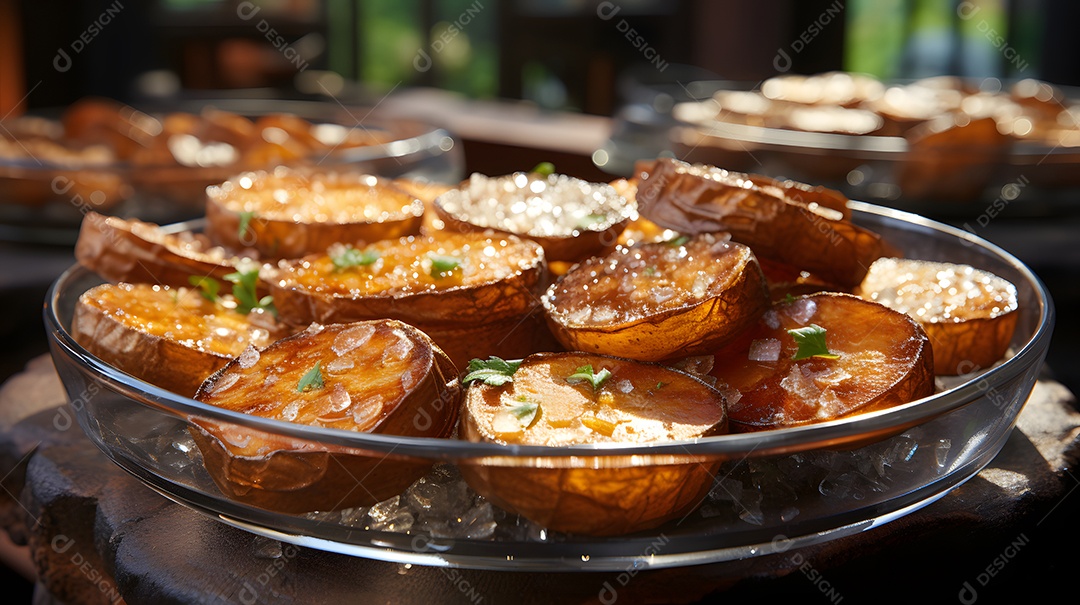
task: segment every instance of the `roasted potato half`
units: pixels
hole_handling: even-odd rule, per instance
[[[301,326],[310,323],[339,323],[380,318],[395,318],[412,324],[434,338],[456,363],[464,363],[478,355],[522,356],[543,339],[546,326],[527,317],[540,317],[537,292],[545,274],[544,250],[537,243],[512,236],[474,233],[449,233],[434,237],[408,237],[377,242],[361,248],[336,245],[325,254],[281,263],[270,290],[282,321]]]
[[[207,301],[196,289],[172,288],[146,284],[101,284],[83,293],[76,304],[72,322],[72,336],[88,351],[113,366],[154,385],[184,396],[192,396],[205,379],[250,346],[262,349],[288,332],[268,313],[259,309],[244,315],[237,311],[235,299],[225,295],[215,302]]]
[[[1018,317],[1018,304],[1016,288],[1012,283],[994,274],[965,265],[909,259],[881,258],[873,264],[857,292],[862,297],[910,315],[922,325],[932,343],[936,375],[958,375],[991,366],[1004,356],[1011,341]]]
[[[205,236],[187,231],[168,234],[157,225],[132,219],[126,219],[89,212],[83,219],[75,249],[77,261],[106,280],[116,283],[144,283],[180,287],[189,287],[189,276],[210,277],[221,280],[227,275],[236,271],[236,265],[241,259],[214,245]]]
[[[392,319],[323,326],[315,324],[260,351],[248,349],[204,382],[194,397],[200,401],[232,411],[311,426],[363,432],[422,437],[451,437],[457,420],[461,391],[455,367],[430,338],[412,326]],[[211,476],[228,497],[266,509],[289,513],[336,510],[374,504],[399,493],[426,472],[433,462],[267,434],[207,418],[194,418],[192,432]]]
[[[296,258],[325,251],[331,244],[367,242],[419,233],[424,203],[375,176],[332,172],[309,172],[280,167],[272,171],[245,172],[221,184],[207,188],[206,231],[211,240],[230,249],[254,248],[264,258]]]
[[[841,206],[842,196],[831,191],[729,171],[707,165],[693,165],[673,159],[663,158],[650,163],[639,163],[636,168],[638,183],[636,198],[639,213],[656,224],[686,234],[723,231],[729,232],[734,240],[750,246],[758,256],[788,264],[817,275],[829,282],[844,287],[853,287],[860,283],[870,264],[885,253],[886,247],[879,235],[855,225],[846,219],[846,207]]]
[[[620,247],[606,256],[593,258],[577,265],[549,287],[543,299],[548,322],[554,335],[567,349],[603,353],[640,360],[652,361],[713,351],[753,324],[768,305],[768,296],[764,278],[752,251],[743,245],[729,241],[725,235],[705,233],[692,238],[681,238],[671,242],[644,244],[629,248]]]
[[[520,172],[499,177],[489,177],[475,173],[459,187],[439,195],[434,202],[435,210],[447,230],[466,232],[492,229],[536,241],[542,245],[549,261],[577,262],[612,247],[634,213],[633,205],[608,184],[592,183],[564,175]]]
[[[503,368],[508,381],[477,379],[467,387],[460,428],[460,437],[473,442],[557,446],[594,443],[641,443],[692,439],[726,432],[727,422],[722,394],[699,378],[665,366],[593,354],[572,352],[531,355],[516,367],[500,360],[489,360],[487,370]],[[649,529],[685,514],[698,505],[711,486],[719,461],[698,461],[659,465],[605,467],[603,455],[585,468],[552,468],[503,466],[481,463],[459,465],[463,475],[474,489],[494,503],[553,530],[590,535],[618,535]],[[475,361],[471,369],[481,369]]]
[[[823,293],[778,303],[761,317],[760,322],[733,343],[717,352],[712,372],[728,401],[728,413],[733,431],[754,431],[804,425],[894,406],[934,394],[933,352],[928,338],[920,325],[907,315],[849,294]]]

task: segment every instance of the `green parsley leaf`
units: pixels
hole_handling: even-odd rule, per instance
[[[684,245],[691,240],[690,236],[686,235],[681,235],[664,242],[668,245],[674,247],[679,247]]]
[[[665,386],[668,383],[662,382],[664,381],[660,381],[656,384],[655,389],[658,390]]]
[[[433,254],[428,254],[432,264],[430,273],[432,277],[438,279],[446,277],[454,270],[460,266],[461,260],[453,256]]]
[[[541,162],[534,167],[530,172],[536,174],[544,176],[549,176],[555,173],[555,167],[553,163],[549,162]]]
[[[190,285],[198,288],[201,296],[212,303],[217,302],[219,298],[220,284],[216,279],[207,276],[203,277],[191,275],[187,278]]]
[[[526,428],[532,424],[536,417],[540,407],[540,403],[529,400],[523,396],[518,398],[518,403],[506,407],[506,410],[521,422],[522,426]]]
[[[656,267],[651,266],[644,268],[643,274],[650,277],[655,276],[658,272]]]
[[[474,359],[469,362],[466,375],[462,381],[463,385],[478,379],[489,386],[500,386],[512,381],[512,377],[522,362],[509,362],[493,356],[486,361],[479,359]]]
[[[331,260],[334,266],[335,272],[340,272],[352,267],[361,266],[367,266],[376,262],[380,257],[380,253],[376,250],[359,250],[350,246],[346,246],[339,254],[331,255]]]
[[[540,412],[540,403],[519,397],[517,402],[504,402],[496,411],[492,419],[492,429],[497,433],[510,434],[522,432],[534,424]]]
[[[239,218],[238,239],[243,240],[249,229],[251,220],[255,217],[255,212],[251,211],[241,211],[239,214]]]
[[[611,372],[603,367],[598,373],[594,373],[593,366],[590,364],[584,366],[578,367],[572,375],[567,377],[567,381],[572,384],[583,382],[587,382],[591,384],[594,392],[600,389],[603,385],[611,376]]]
[[[233,283],[232,293],[237,302],[237,311],[243,314],[247,314],[256,309],[263,309],[276,315],[276,310],[273,305],[272,296],[257,297],[257,288],[259,277],[259,271],[258,266],[246,271],[239,271],[223,276],[228,281]]]
[[[324,383],[321,371],[321,361],[317,361],[315,365],[301,378],[297,385],[297,392],[303,392],[314,389],[320,389],[324,388]]]
[[[836,359],[840,356],[829,352],[826,343],[826,329],[812,323],[811,325],[803,328],[786,330],[795,340],[798,345],[798,349],[791,359],[798,360],[813,357],[819,357],[829,359]]]
[[[794,302],[796,299],[790,292],[785,294],[785,296],[783,300],[783,304],[790,304]]]

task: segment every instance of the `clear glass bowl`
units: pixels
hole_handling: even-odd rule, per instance
[[[445,439],[411,438],[316,428],[228,412],[165,391],[118,371],[86,352],[70,335],[69,326],[77,296],[101,281],[87,270],[74,266],[55,283],[46,300],[45,317],[53,357],[80,426],[114,462],[165,496],[223,522],[284,542],[401,563],[515,570],[621,570],[731,561],[819,542],[871,529],[933,502],[980,471],[1001,450],[1039,374],[1050,340],[1054,319],[1052,300],[1040,280],[1013,256],[974,235],[914,215],[852,201],[854,221],[882,234],[909,257],[965,263],[996,273],[1017,285],[1020,316],[1007,361],[943,384],[936,395],[887,410],[797,428],[642,445],[508,446]],[[462,471],[491,471],[515,474],[580,469],[586,472],[697,463],[720,465],[710,492],[692,513],[647,532],[604,538],[556,533],[494,507],[461,481]],[[251,505],[223,494],[205,465],[199,448],[190,435],[191,419],[230,424],[248,432],[268,434],[319,450],[347,448],[349,455],[374,463],[430,465],[430,471],[400,494],[373,506],[340,511],[286,514]],[[365,476],[355,476],[356,488],[364,488]]]
[[[258,169],[259,165],[189,166],[178,164],[138,164],[122,161],[83,166],[54,163],[45,158],[0,159],[0,240],[74,244],[82,217],[89,211],[140,219],[161,224],[187,220],[204,215],[205,187],[225,181],[241,170]],[[208,107],[253,119],[273,114],[290,114],[316,125],[332,125],[362,131],[381,143],[317,152],[288,164],[368,173],[392,178],[405,177],[437,182],[458,182],[464,175],[464,156],[461,144],[447,130],[421,121],[395,118],[383,119],[369,109],[318,101],[225,98],[221,99],[198,99],[141,108],[151,115],[162,116],[175,112],[198,113]]]

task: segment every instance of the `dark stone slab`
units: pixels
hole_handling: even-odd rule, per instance
[[[25,465],[24,513],[43,584],[53,596],[70,605],[110,602],[119,594],[128,604],[201,603],[612,603],[690,603],[804,599],[808,602],[938,603],[947,602],[1012,603],[1071,588],[1075,564],[1069,556],[1080,537],[1074,518],[1080,507],[1073,469],[1079,454],[1080,419],[1071,394],[1056,382],[1039,382],[1006,446],[990,467],[934,504],[873,530],[806,548],[733,562],[636,573],[530,573],[445,569],[378,562],[280,544],[234,529],[165,499],[113,465],[77,430],[47,432],[57,410],[46,410],[0,433],[0,451],[21,452],[15,443],[39,442]]]

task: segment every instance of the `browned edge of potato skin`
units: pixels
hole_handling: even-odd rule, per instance
[[[482,227],[452,215],[443,208],[437,196],[433,204],[437,217],[444,223],[444,230],[463,233],[483,232],[490,231],[504,235],[514,235],[521,238],[536,241],[544,248],[546,258],[550,261],[559,262],[575,262],[583,260],[613,247],[621,233],[630,222],[626,217],[602,231],[580,230],[578,235],[552,236],[537,236],[511,232],[489,227]]]
[[[553,335],[566,349],[606,354],[642,361],[654,361],[712,352],[738,336],[741,332],[752,325],[769,306],[769,297],[766,282],[752,250],[739,274],[720,295],[627,322],[606,326],[569,326],[555,318],[549,295],[543,298],[546,319]]]
[[[78,238],[75,247],[75,256],[78,263],[110,282],[145,283],[167,285],[173,287],[190,287],[189,277],[193,275],[200,277],[206,276],[222,281],[224,276],[236,271],[235,266],[228,262],[218,263],[192,255],[182,254],[161,243],[151,241],[137,235],[132,230],[133,221],[114,217],[108,217],[95,212],[88,212],[82,221]]]
[[[255,214],[248,223],[243,239],[239,231],[242,218],[240,212],[231,210],[220,200],[207,195],[206,206],[206,233],[213,242],[230,250],[254,249],[265,259],[291,259],[324,252],[334,243],[356,244],[419,234],[423,218],[422,214],[411,214],[381,222],[362,221],[345,223],[293,221],[267,218]],[[422,205],[420,201],[384,180],[379,180],[376,186],[382,188],[387,194],[413,200]]]
[[[430,470],[433,464],[431,460],[319,443],[248,429],[252,439],[266,441],[271,447],[267,455],[247,456],[235,453],[219,435],[227,428],[227,422],[191,416],[189,431],[203,456],[205,466],[217,486],[230,499],[267,510],[289,514],[300,514],[315,511],[331,511],[372,505],[399,494]],[[387,320],[430,349],[431,366],[425,376],[393,411],[371,432],[416,437],[450,438],[455,430],[463,392],[454,364],[426,334],[403,322]],[[196,395],[195,400],[240,361],[234,359],[205,380]],[[270,346],[290,346],[305,335],[301,331]]]
[[[991,318],[978,318],[955,323],[945,322],[926,322],[921,324],[930,339],[934,353],[935,374],[944,376],[959,375],[991,367],[1005,356],[1017,324],[1019,313],[1015,309],[1007,313]]]
[[[710,489],[722,462],[719,458],[704,458],[682,463],[639,466],[631,466],[628,460],[620,460],[624,467],[602,468],[551,468],[504,466],[468,463],[458,464],[462,475],[473,489],[501,508],[515,512],[551,530],[583,535],[604,536],[623,535],[655,528],[687,514],[699,506]],[[471,442],[492,442],[480,429],[467,409],[469,397],[483,397],[486,391],[506,389],[473,382],[466,390],[458,437]],[[528,358],[535,361],[558,355],[587,355],[591,357],[613,357],[588,353],[569,352],[565,353],[539,353]],[[717,390],[694,374],[666,366],[660,367],[684,375],[712,391]],[[724,420],[702,436],[726,433],[728,421],[725,413]],[[722,401],[722,395],[717,391],[717,398]],[[656,366],[661,364],[634,362]]]
[[[206,378],[227,364],[231,358],[211,351],[199,351],[174,340],[140,331],[128,326],[80,300],[76,305],[71,326],[72,337],[89,352],[109,364],[148,383],[186,397],[192,397]]]
[[[636,198],[640,214],[661,226],[688,234],[705,232],[728,231],[734,240],[749,246],[760,256],[797,266],[841,286],[858,286],[872,262],[886,253],[887,247],[880,235],[847,221],[829,218],[787,195],[777,196],[758,187],[736,189],[733,185],[715,181],[685,172],[688,163],[665,158],[651,162],[641,162],[635,169],[638,181]],[[720,209],[708,210],[710,200],[727,197]],[[735,173],[735,177],[752,180],[749,175]]]

